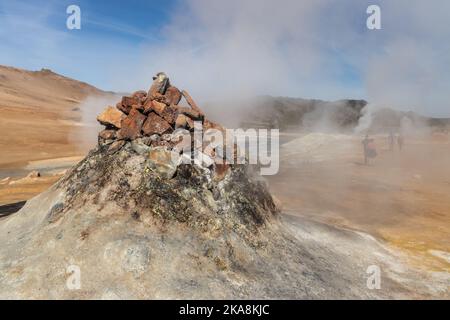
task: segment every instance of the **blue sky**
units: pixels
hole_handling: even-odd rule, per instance
[[[174,1],[155,1],[138,1],[134,0],[122,1],[117,0],[109,1],[86,1],[62,0],[58,1],[26,0],[12,1],[0,0],[0,37],[3,47],[0,54],[0,63],[17,67],[34,70],[38,70],[45,67],[68,76],[91,83],[101,88],[118,90],[108,80],[107,71],[112,64],[120,63],[120,59],[129,60],[136,59],[136,54],[134,49],[145,43],[156,43],[164,41],[159,32],[161,27],[166,23]],[[81,30],[67,30],[66,25],[67,15],[66,10],[70,4],[77,4],[81,9],[81,18],[82,26]]]
[[[448,20],[450,1],[442,0],[423,1],[419,0],[307,0],[303,1],[291,0],[237,0],[221,1],[211,0],[129,1],[21,0],[0,0],[0,64],[35,70],[47,68],[106,90],[129,91],[148,88],[152,74],[161,70],[167,71],[176,84],[204,98],[219,98],[224,95],[265,94],[334,100],[345,98],[365,98],[377,105],[389,106],[436,116],[450,116],[449,104],[450,80],[450,31]],[[366,28],[366,7],[374,3],[380,5],[382,14],[382,30],[371,31]],[[81,30],[67,30],[66,25],[66,7],[73,4],[81,8]]]

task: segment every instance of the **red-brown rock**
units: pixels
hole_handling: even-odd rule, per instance
[[[150,113],[153,109],[152,102],[153,101],[148,99],[144,102],[143,108],[143,110],[144,108],[143,113],[146,114]]]
[[[155,113],[151,112],[149,115],[142,128],[142,130],[144,134],[149,136],[153,134],[162,134],[167,133],[172,131],[172,128],[168,122],[161,117]]]
[[[198,106],[192,98],[186,90],[182,91],[182,94],[185,98],[190,107],[197,112],[202,116],[204,115],[204,113]]]
[[[132,107],[124,107],[121,102],[120,102],[116,104],[116,108],[120,111],[126,115],[130,112],[131,108]]]
[[[164,111],[164,110],[166,107],[166,105],[164,103],[153,100],[151,104],[152,110],[156,112],[157,114],[161,116]]]
[[[170,104],[166,103],[166,98],[165,96],[158,93],[154,96],[153,96],[152,100],[155,101],[163,103],[167,105],[168,105]]]
[[[136,97],[132,97],[124,96],[122,99],[122,105],[126,106],[139,105],[140,103],[139,99]]]
[[[136,97],[131,97],[124,96],[122,99],[121,103],[117,104],[117,107],[118,109],[126,114],[129,114],[134,105],[135,107],[135,108],[142,105],[142,102]]]
[[[189,125],[191,124],[193,124],[193,122],[189,117],[183,114],[178,114],[178,115],[175,122],[175,128],[185,128],[189,127],[193,128]],[[189,123],[190,124],[188,125],[188,121],[189,119],[192,123]]]
[[[113,130],[106,130],[108,129],[104,130],[99,133],[99,137],[105,140],[112,140],[116,138],[117,131]]]
[[[127,115],[129,114],[132,108],[131,106],[125,106],[121,104],[123,103],[118,103],[116,106],[116,108],[122,112]]]
[[[140,91],[137,91],[132,94],[132,98],[136,98],[140,101],[142,101],[146,99],[147,97],[147,92],[142,90],[138,90]]]
[[[121,122],[126,116],[124,113],[111,106],[109,106],[97,117],[97,121],[103,125],[109,127],[111,126],[120,129],[121,127]]]
[[[178,112],[186,115],[193,119],[201,119],[202,115],[198,112],[188,107],[178,107],[177,105],[177,108]]]
[[[170,124],[173,125],[175,122],[177,115],[177,110],[175,106],[168,106],[161,102],[159,102],[154,100],[152,101],[147,101],[144,106],[144,111],[143,109],[144,114],[147,114],[151,112],[154,112],[164,119]]]
[[[143,124],[146,118],[143,114],[138,111],[137,109],[133,108],[130,112],[128,116],[122,121],[121,125],[122,127],[117,134],[117,139],[128,139],[132,140],[137,138],[140,134]]]
[[[178,114],[177,110],[175,106],[166,106],[163,111],[160,115],[163,118],[171,125],[175,124],[176,119]]]
[[[142,112],[144,111],[144,107],[141,103],[140,105],[133,105],[132,108],[136,109]]]
[[[165,95],[165,103],[168,105],[178,105],[179,101],[180,102],[182,95],[180,91],[175,87],[174,86],[170,86],[166,91]]]

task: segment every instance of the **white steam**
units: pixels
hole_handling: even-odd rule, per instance
[[[91,149],[97,142],[98,133],[104,128],[96,121],[97,116],[108,106],[115,106],[119,100],[120,96],[109,94],[111,95],[99,96],[89,96],[78,106],[81,112],[81,125],[74,127],[74,129],[70,136],[70,141],[80,149],[78,150],[85,152]]]
[[[167,72],[175,86],[189,91],[195,100],[219,121],[240,115],[241,108],[246,108],[245,98],[260,95],[285,96],[322,99],[332,101],[349,98],[367,99],[370,103],[359,127],[359,131],[369,127],[372,110],[388,107],[406,111],[411,110],[427,116],[450,116],[450,73],[447,69],[450,64],[450,29],[448,23],[449,1],[437,0],[430,2],[419,0],[379,0],[377,4],[381,7],[382,30],[370,30],[366,29],[367,7],[374,2],[367,0],[356,1],[346,0],[341,1],[251,0],[243,1],[183,0],[171,9],[169,18],[158,36],[162,41],[144,43],[133,49],[133,57],[140,54],[140,59],[121,59],[107,73],[115,91],[132,91],[148,88],[152,75],[159,71]]]
[[[160,36],[165,41],[144,45],[140,48],[142,61],[129,63],[133,77],[123,77],[122,68],[115,78],[115,86],[129,91],[147,87],[155,71],[165,70],[176,85],[190,91],[196,100],[219,100],[223,98],[250,96],[260,94],[336,100],[344,98],[365,98],[372,103],[404,110],[412,110],[425,115],[449,116],[450,74],[445,68],[450,64],[450,29],[448,25],[450,2],[443,0],[428,2],[418,0],[378,1],[382,14],[382,30],[367,30],[365,23],[367,18],[366,9],[372,2],[367,0],[330,2],[325,0],[307,1],[287,0],[283,1],[233,0],[229,1],[194,0],[180,2],[172,12],[167,24],[162,28]]]

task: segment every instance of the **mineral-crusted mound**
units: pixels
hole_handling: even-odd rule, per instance
[[[263,181],[258,181],[248,166],[232,166],[219,181],[211,169],[193,164],[176,164],[170,157],[170,151],[162,147],[150,148],[138,140],[124,145],[112,155],[107,147],[101,146],[94,150],[72,170],[71,174],[60,181],[57,188],[65,191],[64,201],[58,203],[55,210],[51,210],[48,218],[54,223],[76,208],[98,207],[98,211],[118,212],[128,214],[132,220],[149,226],[159,226],[163,228],[174,223],[200,233],[205,233],[212,237],[218,237],[229,232],[235,233],[244,240],[256,245],[255,235],[271,221],[277,218],[277,209]]]

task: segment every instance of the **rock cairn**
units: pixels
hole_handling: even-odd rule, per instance
[[[194,150],[194,140],[199,138],[194,135],[194,127],[196,123],[201,124],[202,134],[209,129],[215,129],[225,132],[224,127],[207,119],[205,114],[192,98],[187,91],[181,91],[170,83],[169,78],[163,73],[159,73],[152,79],[155,79],[148,92],[142,90],[134,92],[131,96],[123,96],[120,102],[114,107],[109,105],[97,118],[98,122],[106,127],[99,134],[99,145],[108,149],[108,153],[114,153],[120,150],[126,143],[130,142],[137,153],[145,154],[156,161],[168,163],[168,158],[175,159],[192,158],[194,163],[213,170],[217,176],[224,176],[230,165],[217,162],[219,148],[203,146],[200,150]],[[183,145],[180,133],[180,128],[183,133],[191,134],[190,145]],[[183,97],[188,106],[180,104]],[[221,148],[221,159],[225,158],[224,152]],[[175,167],[180,163],[174,163]],[[188,154],[186,150],[192,151]],[[196,151],[197,156],[193,156]]]

